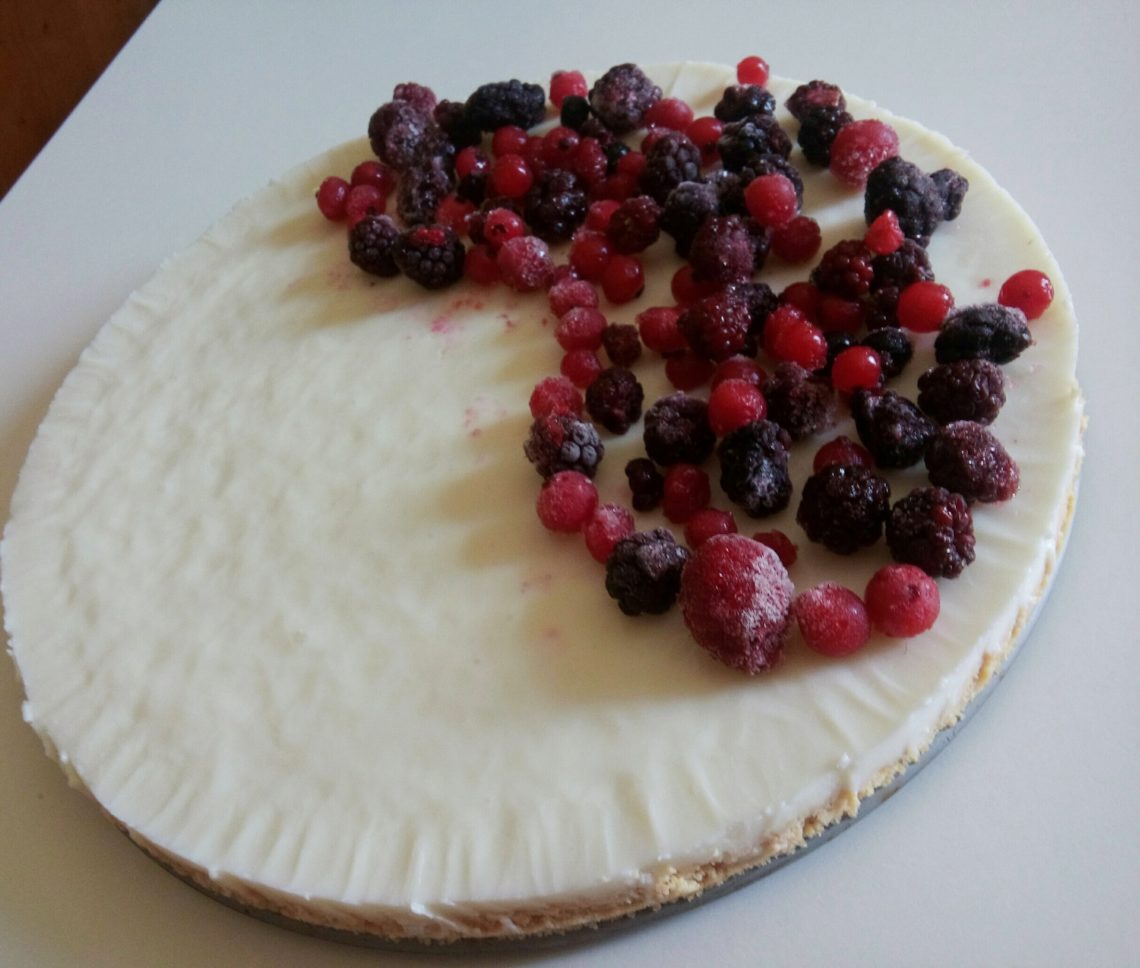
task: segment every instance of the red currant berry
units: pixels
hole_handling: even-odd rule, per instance
[[[940,609],[940,597],[937,583],[925,572],[916,566],[905,564],[891,564],[882,567],[873,575],[867,587],[864,597],[872,624],[880,631],[891,637],[908,637],[920,634],[933,626]]]
[[[612,256],[612,252],[608,238],[602,233],[589,230],[579,230],[574,236],[571,243],[569,255],[570,264],[583,279],[595,282],[601,280],[604,271]]]
[[[733,356],[718,364],[711,380],[710,390],[714,390],[722,383],[727,380],[740,380],[760,389],[768,376],[755,360],[742,356]]]
[[[534,174],[522,156],[517,154],[507,154],[498,157],[492,166],[489,176],[489,194],[512,198],[522,198],[534,183]]]
[[[585,389],[595,380],[602,370],[602,365],[595,351],[584,349],[568,351],[563,357],[560,366],[560,372],[580,388]]]
[[[780,303],[795,306],[808,320],[817,320],[819,313],[822,295],[819,289],[809,282],[797,282],[789,285],[780,293],[779,299]]]
[[[684,525],[684,532],[686,544],[692,549],[696,549],[711,537],[720,534],[734,534],[738,532],[736,521],[730,512],[709,507],[700,509],[693,514]]]
[[[351,186],[366,185],[371,185],[376,188],[387,198],[395,188],[398,180],[395,172],[380,162],[372,160],[368,160],[358,164],[353,170],[351,176]]]
[[[662,355],[678,353],[688,348],[687,339],[678,327],[678,320],[682,311],[678,307],[652,307],[642,311],[635,317],[642,343],[649,349]]]
[[[346,215],[346,203],[350,188],[349,183],[342,178],[335,176],[331,176],[324,179],[320,184],[315,194],[318,209],[325,218],[331,221],[342,221]]]
[[[870,172],[883,161],[898,154],[900,142],[894,129],[884,122],[874,119],[865,119],[851,122],[841,127],[832,144],[830,160],[830,170],[837,179],[849,187],[864,187]]]
[[[589,188],[601,183],[606,177],[608,170],[608,161],[602,147],[597,139],[588,137],[581,140],[571,162],[571,168],[581,181]]]
[[[513,289],[519,292],[531,292],[547,286],[554,271],[553,263],[546,243],[534,236],[525,235],[506,240],[498,251],[497,260],[501,278]]]
[[[469,146],[464,148],[457,153],[455,159],[455,173],[458,178],[462,179],[471,175],[489,172],[491,165],[490,160],[480,147]]]
[[[728,379],[719,383],[712,389],[708,401],[708,418],[711,429],[718,437],[722,437],[736,429],[754,421],[764,419],[767,412],[767,405],[762,393],[754,384],[740,379]]]
[[[526,226],[522,218],[514,212],[506,208],[496,208],[487,213],[483,222],[483,234],[486,244],[494,251],[498,251],[508,240],[522,236],[526,233]]]
[[[529,136],[524,128],[508,125],[499,128],[494,131],[491,144],[492,153],[498,158],[509,154],[520,154],[526,146]]]
[[[585,224],[587,229],[601,232],[605,232],[613,215],[621,205],[619,201],[612,199],[604,199],[591,203],[588,209]]]
[[[684,524],[699,510],[708,506],[711,496],[711,486],[708,474],[696,465],[680,463],[671,466],[665,471],[662,509],[667,519],[674,523]]]
[[[532,174],[536,178],[546,170],[545,153],[545,146],[543,137],[539,135],[529,135],[526,142],[519,153],[526,163]]]
[[[999,304],[1022,310],[1029,321],[1040,317],[1050,305],[1054,297],[1054,289],[1048,276],[1037,270],[1022,270],[1009,277],[1001,286],[998,297]]]
[[[932,281],[918,281],[907,286],[900,294],[897,305],[896,313],[899,325],[915,332],[935,332],[939,329],[954,304],[953,295],[947,287]]]
[[[350,188],[345,201],[345,215],[350,228],[354,226],[367,214],[383,214],[386,206],[385,199],[382,193],[372,185],[361,185]]]
[[[794,184],[785,175],[778,173],[759,175],[749,182],[744,192],[744,200],[748,211],[757,222],[764,226],[776,229],[786,226],[795,218],[798,210],[798,202]]]
[[[854,442],[846,436],[840,436],[821,446],[814,456],[813,463],[813,473],[818,473],[831,464],[854,465],[874,469],[874,460],[869,451],[861,445]]]
[[[689,350],[685,350],[667,357],[665,363],[665,375],[672,386],[678,390],[687,391],[693,390],[709,381],[715,369],[715,363]]]
[[[872,221],[864,237],[864,243],[868,250],[877,255],[888,255],[894,252],[901,246],[905,236],[900,226],[897,216],[893,210],[887,209]]]
[[[713,294],[719,290],[719,284],[712,280],[698,281],[693,279],[693,272],[691,264],[686,261],[673,275],[671,281],[671,292],[676,302],[682,305],[688,305]]]
[[[451,228],[459,236],[468,234],[468,219],[475,212],[475,207],[472,202],[460,199],[452,193],[442,199],[437,207],[436,216],[436,221]]]
[[[684,132],[693,121],[694,115],[692,108],[684,101],[677,98],[670,97],[660,99],[651,106],[644,116],[642,123],[647,126],[667,129],[673,131]]]
[[[556,317],[561,317],[569,310],[576,307],[596,308],[598,304],[598,295],[594,286],[585,280],[566,279],[553,284],[548,292],[548,300],[551,310]]]
[[[550,101],[556,108],[561,109],[564,99],[569,96],[586,97],[588,93],[588,85],[582,73],[576,70],[569,71],[557,71],[552,74],[550,82]]]
[[[591,194],[591,200],[613,199],[621,202],[640,194],[639,180],[637,176],[618,171],[592,187]]]
[[[592,557],[597,561],[604,564],[608,559],[618,541],[634,532],[635,528],[634,517],[628,509],[614,503],[605,503],[597,506],[583,530],[586,545]]]
[[[877,387],[881,380],[882,370],[880,356],[873,348],[861,346],[852,346],[839,353],[832,364],[831,375],[832,384],[837,391],[844,394],[850,394],[859,389],[871,389]]]
[[[836,583],[824,583],[803,592],[794,599],[792,609],[805,643],[815,651],[830,657],[841,657],[851,655],[863,647],[870,638],[871,624],[867,609],[862,600],[851,590]]]
[[[644,270],[641,261],[631,255],[615,254],[610,258],[602,272],[600,281],[603,292],[609,301],[616,304],[629,302],[641,294],[645,285]]]
[[[570,413],[576,416],[581,415],[584,404],[583,397],[572,381],[564,376],[551,376],[543,379],[534,387],[529,402],[529,408],[533,418],[540,419],[553,413]]]
[[[805,319],[791,321],[778,328],[772,339],[770,352],[777,360],[796,363],[808,370],[821,369],[827,363],[827,344],[825,336],[819,328]],[[765,327],[765,342],[767,347],[767,331],[772,319],[771,315]]]
[[[580,145],[580,136],[576,131],[568,127],[559,125],[553,128],[543,136],[542,145],[542,157],[546,167],[569,169],[572,165]]]
[[[594,351],[600,349],[604,332],[608,323],[605,316],[598,309],[586,307],[576,307],[567,311],[561,318],[555,329],[555,337],[560,346],[566,351],[579,350],[589,350]]]
[[[466,251],[464,271],[467,278],[480,285],[492,285],[500,280],[500,273],[495,254],[486,244],[479,244],[471,247]]]
[[[821,245],[822,235],[818,223],[810,217],[800,215],[791,219],[788,223],[777,228],[772,234],[771,249],[780,259],[791,264],[803,263],[814,257]]]
[[[718,159],[717,142],[723,133],[723,123],[717,118],[710,116],[697,117],[684,131],[701,153],[702,163],[709,164]]]
[[[536,505],[538,516],[546,528],[554,532],[573,533],[582,529],[593,516],[598,500],[596,487],[590,479],[578,471],[565,470],[554,474],[547,480],[539,493]]]
[[[824,332],[844,332],[853,333],[860,329],[864,322],[865,314],[863,305],[859,301],[845,299],[830,293],[820,295],[817,313],[817,323]]]
[[[767,84],[770,72],[768,63],[762,58],[754,54],[741,60],[737,65],[736,71],[738,82],[744,85],[757,85],[762,87]]]
[[[794,564],[798,557],[798,548],[785,533],[779,530],[757,532],[753,535],[753,539],[771,548],[778,556],[785,568],[791,568]]]

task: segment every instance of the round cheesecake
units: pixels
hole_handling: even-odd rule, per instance
[[[103,326],[55,397],[22,470],[1,549],[8,642],[26,690],[25,716],[74,783],[153,856],[210,892],[263,914],[387,941],[522,938],[565,932],[690,898],[797,849],[913,763],[1010,656],[1057,563],[1070,521],[1081,457],[1082,400],[1075,378],[1077,327],[1061,273],[1032,222],[983,169],[939,135],[850,96],[848,111],[894,125],[903,157],[927,171],[952,167],[971,183],[960,217],[937,228],[927,250],[935,273],[961,306],[995,300],[1001,281],[1024,267],[1048,273],[1057,298],[1031,328],[1034,344],[1005,368],[1007,402],[991,428],[1020,467],[1020,490],[1008,503],[974,506],[977,558],[957,579],[940,581],[941,614],[931,631],[902,641],[878,636],[851,658],[827,659],[793,638],[779,667],[754,677],[731,670],[696,646],[679,612],[628,618],[605,593],[604,572],[577,537],[546,532],[533,511],[540,480],[524,456],[531,388],[560,365],[545,296],[467,284],[430,294],[407,279],[376,280],[348,263],[343,230],[319,217],[312,200],[317,184],[371,156],[365,140],[344,145],[293,171],[238,206],[190,249],[170,261]],[[790,574],[798,591],[831,580],[860,591],[889,556],[884,544],[844,557],[809,542],[795,523],[795,505],[819,443],[853,429],[845,416],[834,429],[793,449],[791,507],[750,530],[784,529],[800,547]],[[805,212],[820,221],[825,245],[864,234],[863,195],[802,161]],[[735,74],[722,66],[684,64],[648,69],[663,90],[708,115]],[[667,238],[646,252],[647,292],[632,304],[602,307],[611,321],[628,322],[645,307],[672,304],[668,281],[680,262]],[[601,500],[629,504],[624,463],[644,453],[638,424],[623,436],[608,435],[597,482]],[[917,336],[915,358],[892,386],[913,399],[918,376],[934,363],[933,336]],[[646,353],[634,368],[650,402],[671,391],[659,360]],[[887,473],[894,500],[927,481],[922,467]],[[778,291],[810,269],[771,263],[759,277]],[[773,78],[769,86],[781,106],[796,85]],[[668,525],[652,512],[638,516],[638,529]]]

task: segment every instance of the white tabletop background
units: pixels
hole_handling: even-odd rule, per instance
[[[605,68],[620,61],[736,60],[759,52],[785,77],[824,77],[947,134],[989,168],[1035,218],[1066,272],[1082,325],[1079,375],[1089,402],[1088,458],[1069,550],[1038,624],[1004,681],[947,750],[887,804],[817,851],[732,896],[626,935],[553,953],[494,955],[479,963],[559,966],[1140,965],[1140,651],[1138,647],[1140,350],[1138,198],[1140,63],[1132,2],[853,3],[601,2],[281,2],[164,0],[0,206],[0,511],[4,516],[22,457],[57,385],[103,320],[170,254],[188,245],[237,200],[296,163],[363,132],[370,114],[401,80],[418,80],[457,100],[482,82],[514,76],[545,82],[553,68]],[[423,965],[429,960],[326,943],[266,925],[211,902],[152,864],[71,789],[20,720],[20,693],[10,669],[0,675],[0,964],[7,966],[307,966]],[[470,962],[440,955],[440,966]]]

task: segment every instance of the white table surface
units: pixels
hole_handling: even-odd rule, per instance
[[[1070,548],[1036,628],[1005,680],[948,749],[896,797],[828,845],[740,892],[632,934],[556,953],[488,958],[479,963],[575,966],[744,965],[1119,965],[1140,963],[1140,650],[1137,646],[1140,447],[1136,438],[1140,344],[1136,294],[1140,77],[1132,4],[1125,1],[866,4],[628,3],[385,2],[327,3],[164,0],[0,206],[0,512],[4,513],[26,448],[55,388],[99,325],[168,255],[189,244],[237,200],[296,163],[359,133],[396,82],[415,79],[456,100],[484,81],[512,76],[543,80],[557,67],[604,68],[621,61],[735,60],[759,52],[785,77],[825,77],[947,134],[993,172],[1035,218],[1066,272],[1082,324],[1079,375],[1088,399],[1087,463]],[[324,966],[425,964],[424,959],[345,947],[289,933],[232,912],[193,891],[147,860],[66,784],[20,719],[20,695],[10,671],[0,678],[0,963],[7,966]]]

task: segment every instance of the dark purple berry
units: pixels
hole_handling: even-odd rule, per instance
[[[598,465],[603,458],[605,449],[594,426],[590,423],[565,412],[555,412],[534,421],[524,448],[525,455],[544,479],[564,470],[578,471],[591,478],[595,475]]]
[[[463,276],[465,251],[462,243],[452,229],[440,225],[415,226],[401,234],[394,247],[394,258],[401,271],[409,278],[427,289],[441,289],[456,282]]]
[[[591,88],[589,94],[589,103],[596,117],[615,134],[625,134],[640,127],[645,113],[661,96],[661,89],[652,82],[636,64],[626,63],[611,67]]]
[[[754,518],[769,515],[784,509],[790,500],[792,486],[788,468],[791,439],[785,431],[772,421],[762,420],[749,423],[727,434],[717,448],[721,469],[720,484],[728,497]]]
[[[1033,342],[1025,315],[1020,309],[989,303],[953,310],[944,321],[935,342],[936,361],[940,363],[972,358],[988,360],[997,364],[1007,363],[1018,357]]]
[[[645,414],[643,439],[648,456],[658,465],[669,466],[679,463],[700,464],[711,454],[716,443],[716,438],[709,424],[706,402],[678,391],[655,402]]]
[[[461,102],[449,101],[445,99],[438,102],[432,114],[434,120],[450,142],[458,150],[466,147],[480,145],[482,138],[481,130],[467,116],[465,105]]]
[[[925,454],[925,462],[931,483],[962,495],[967,501],[998,502],[1012,498],[1019,487],[1019,468],[996,437],[982,425],[971,421],[956,421],[941,428],[929,441]]]
[[[718,216],[704,221],[695,234],[690,247],[689,258],[695,281],[725,284],[749,279],[754,270],[756,258],[756,241],[744,219],[737,216]]]
[[[593,420],[614,434],[624,434],[640,416],[644,397],[643,388],[632,372],[622,367],[613,366],[603,370],[593,381],[587,389],[585,395],[585,406]]]
[[[964,498],[943,488],[931,486],[917,488],[894,504],[886,523],[886,540],[895,561],[918,566],[933,577],[955,578],[975,558],[975,539],[970,510]]]
[[[980,359],[966,359],[932,367],[919,377],[917,402],[921,409],[942,425],[961,420],[968,420],[987,425],[994,421],[1005,401],[1004,379],[1001,369],[994,363]]]
[[[923,456],[927,442],[936,430],[936,425],[918,409],[914,403],[892,390],[859,390],[852,396],[851,407],[859,437],[874,457],[877,465],[884,468],[905,468],[917,463]]]
[[[969,187],[968,179],[951,169],[941,169],[934,172],[930,176],[937,188],[943,203],[943,220],[950,221],[956,219],[960,213],[964,199]]]
[[[656,241],[660,234],[660,223],[662,208],[653,198],[647,195],[641,195],[623,201],[613,214],[607,226],[606,233],[613,247],[617,252],[625,254],[635,254],[645,250]]]
[[[715,362],[720,362],[734,355],[742,353],[749,342],[749,336],[752,326],[752,317],[745,299],[728,290],[721,291],[699,300],[683,311],[678,319],[678,325],[693,351],[700,356]]]
[[[912,239],[904,239],[902,245],[894,252],[887,255],[877,255],[872,259],[873,277],[871,289],[875,293],[888,289],[900,291],[914,282],[934,280],[934,275],[926,250]]]
[[[861,345],[875,350],[879,355],[883,380],[892,379],[900,374],[913,357],[914,348],[912,340],[904,330],[897,326],[884,326],[872,330],[860,341]]]
[[[549,243],[556,243],[570,239],[576,229],[584,222],[588,208],[586,192],[572,172],[562,169],[549,169],[540,176],[526,197],[524,213],[526,221],[535,235]]]
[[[642,345],[637,325],[627,324],[609,323],[603,333],[603,347],[609,359],[616,366],[629,368],[639,359],[642,351]]]
[[[851,554],[878,541],[890,511],[890,487],[886,480],[866,468],[852,464],[830,464],[811,476],[804,484],[796,519],[810,539],[839,554]]]
[[[849,239],[838,242],[824,253],[818,265],[811,273],[811,281],[820,291],[851,300],[859,299],[870,291],[874,277],[873,256],[861,239]]]
[[[397,211],[402,221],[408,226],[428,224],[434,222],[439,204],[451,189],[451,178],[442,168],[433,165],[422,167],[412,167],[402,173],[397,190]]]
[[[679,592],[681,575],[690,553],[684,546],[678,545],[669,529],[659,528],[646,532],[637,532],[617,541],[606,563],[606,590],[625,614],[633,616],[644,614],[662,614],[673,605]]]
[[[928,244],[933,233],[944,216],[943,199],[935,182],[917,166],[897,156],[882,162],[872,170],[867,179],[864,202],[864,216],[868,226],[887,209],[895,212],[904,235],[923,246]]]
[[[826,106],[842,109],[846,107],[845,99],[841,90],[838,86],[822,80],[812,80],[806,84],[800,85],[787,100],[786,106],[793,117],[802,122],[807,113],[816,108]]]
[[[793,440],[800,440],[826,429],[834,424],[836,419],[836,396],[830,382],[814,375],[797,363],[783,362],[778,364],[763,386],[763,392],[768,408],[768,419],[780,425]]]
[[[560,124],[573,130],[579,131],[592,114],[588,100],[584,97],[576,95],[568,95],[563,101],[560,111]]]
[[[513,80],[485,84],[476,89],[467,100],[465,107],[469,123],[488,133],[508,124],[528,129],[541,122],[545,116],[546,93],[540,85]]]
[[[404,171],[412,165],[421,151],[425,140],[442,133],[430,115],[419,110],[415,105],[405,101],[390,101],[381,106],[371,116],[368,127],[368,135],[373,152],[384,162],[399,171]]]
[[[775,98],[762,86],[737,84],[726,88],[720,100],[715,106],[713,113],[716,118],[725,123],[738,121],[753,115],[772,114],[776,105]]]
[[[778,304],[778,297],[766,283],[755,281],[743,281],[728,284],[725,288],[728,293],[744,300],[751,320],[744,349],[745,355],[754,356],[762,342],[764,328],[768,317]]]
[[[653,461],[647,458],[635,458],[626,464],[624,471],[628,481],[632,496],[631,503],[636,511],[648,511],[658,506],[662,499],[664,491],[664,477],[657,468]]]
[[[730,171],[736,171],[755,166],[759,159],[770,154],[775,154],[786,158],[790,154],[792,146],[791,139],[772,115],[756,115],[726,125],[721,136],[716,143],[724,168]]]
[[[714,186],[702,182],[686,181],[671,190],[665,201],[659,222],[660,228],[674,239],[677,254],[684,258],[688,257],[694,236],[706,219],[716,216],[719,212],[719,198]]]
[[[700,173],[701,154],[695,144],[685,134],[670,131],[658,138],[646,153],[646,163],[639,180],[641,191],[651,196],[660,204],[664,204],[670,192],[682,183],[696,180]]]
[[[386,215],[365,215],[349,232],[348,243],[350,261],[365,271],[378,276],[389,277],[397,275],[400,271],[394,257],[394,249],[401,233],[394,221]]]
[[[832,105],[823,105],[812,109],[803,117],[797,137],[798,142],[806,159],[814,165],[826,168],[830,163],[831,146],[839,130],[854,119],[851,115],[840,107]]]

